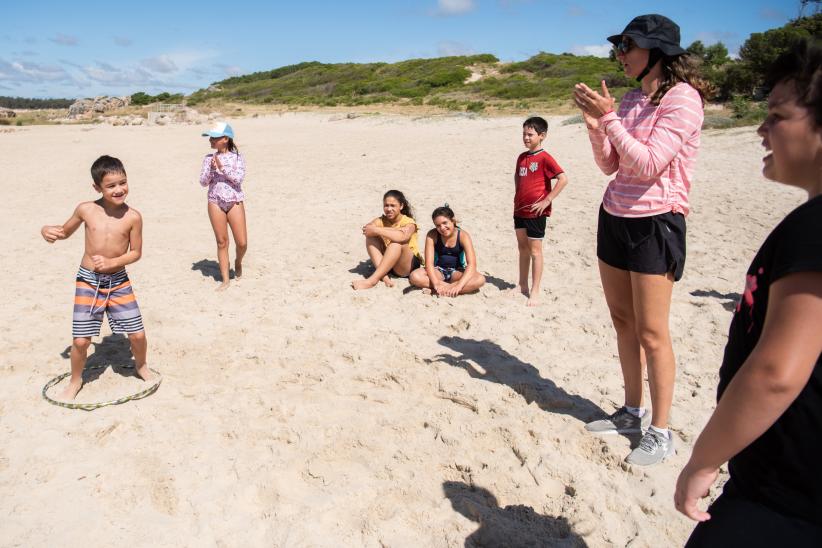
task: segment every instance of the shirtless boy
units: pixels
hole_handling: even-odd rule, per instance
[[[85,249],[77,275],[73,317],[71,356],[71,381],[59,395],[62,400],[73,400],[81,388],[88,349],[92,336],[99,335],[104,313],[108,315],[109,325],[114,333],[126,333],[129,338],[138,376],[146,381],[155,377],[146,364],[147,343],[139,308],[124,266],[140,260],[142,244],[142,219],[139,212],[124,203],[128,193],[127,175],[120,159],[102,155],[91,166],[93,188],[103,196],[96,201],[80,203],[71,216],[63,225],[45,225],[40,233],[48,243],[69,238],[84,222],[85,226]]]

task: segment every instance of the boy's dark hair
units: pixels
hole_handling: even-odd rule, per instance
[[[126,174],[125,168],[120,160],[116,158],[106,155],[104,155],[95,160],[91,167],[91,175],[93,180],[96,185],[100,185],[105,175],[112,174]]]
[[[455,214],[451,208],[446,204],[443,206],[437,207],[432,213],[431,217],[433,222],[438,216],[443,216],[447,218],[456,224]]]
[[[401,207],[400,213],[409,217],[414,218],[413,210],[410,204],[401,191],[397,190],[390,190],[385,193],[383,197],[384,202],[386,198],[391,197],[395,199],[400,203]]]
[[[546,134],[548,129],[548,123],[544,118],[536,116],[537,117],[528,117],[523,124],[523,128],[529,128],[534,130],[539,134]]]
[[[778,57],[771,66],[765,78],[765,85],[771,89],[781,82],[791,83],[796,93],[796,100],[798,104],[806,108],[812,115],[815,128],[822,128],[822,42],[814,40],[804,39],[798,41],[787,51]]]

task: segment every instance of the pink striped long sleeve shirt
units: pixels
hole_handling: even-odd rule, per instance
[[[685,83],[679,83],[671,88],[663,97],[659,105],[653,105],[648,96],[643,95],[639,89],[628,92],[621,102],[617,113],[611,112],[599,118],[600,129],[588,129],[596,163],[606,175],[617,174],[608,184],[603,199],[603,207],[610,214],[621,217],[644,217],[670,212],[689,214],[688,196],[699,146],[704,113],[701,99],[696,89]]]

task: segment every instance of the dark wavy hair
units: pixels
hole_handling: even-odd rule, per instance
[[[701,75],[700,62],[692,54],[683,54],[676,56],[661,55],[662,80],[658,88],[651,97],[651,103],[658,106],[666,93],[678,83],[686,83],[696,89],[703,103],[715,93],[715,88]]]
[[[453,210],[446,204],[436,208],[432,213],[431,217],[433,222],[437,217],[443,216],[447,218],[453,222],[456,226],[457,222]]]
[[[796,95],[796,102],[807,109],[812,115],[815,129],[822,128],[822,41],[817,40],[801,39],[793,44],[791,48],[777,58],[768,70],[765,80],[766,88],[773,89],[777,84],[785,82],[792,84]]]
[[[390,190],[385,193],[383,197],[384,202],[389,196],[395,199],[399,202],[401,207],[400,212],[402,214],[412,218],[414,217],[412,207],[402,192],[398,190]]]
[[[231,152],[238,153],[239,153],[239,150],[235,143],[233,139],[229,137],[228,140],[227,150]]]

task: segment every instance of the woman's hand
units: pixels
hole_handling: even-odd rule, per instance
[[[599,127],[598,119],[605,114],[614,110],[615,100],[610,94],[604,80],[601,81],[602,95],[596,92],[583,83],[579,83],[575,86],[574,93],[574,101],[581,110],[586,124],[590,128],[595,129]]]
[[[674,497],[675,508],[690,519],[701,522],[710,519],[710,514],[699,509],[697,505],[698,499],[708,497],[709,490],[718,477],[718,469],[699,470],[692,468],[690,461],[681,472],[677,481]]]

